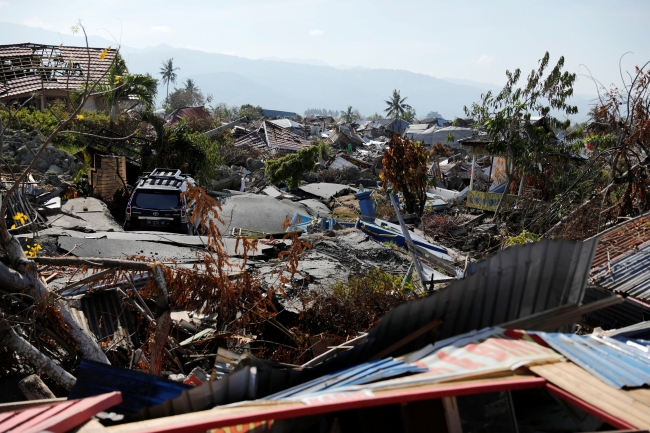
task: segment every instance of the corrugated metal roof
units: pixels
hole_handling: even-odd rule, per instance
[[[137,347],[139,343],[130,312],[123,303],[115,290],[106,290],[98,291],[85,295],[78,299],[70,299],[66,300],[70,312],[83,329],[99,341],[104,341],[110,338],[112,343],[126,348]]]
[[[296,398],[301,396],[318,392],[327,392],[347,386],[365,384],[376,381],[412,373],[424,373],[430,371],[426,368],[410,365],[392,358],[388,358],[380,360],[373,361],[350,368],[342,372],[326,375],[284,391],[277,393],[266,398],[270,400],[277,400],[285,398]]]
[[[604,329],[611,329],[630,326],[645,320],[650,320],[650,307],[645,306],[631,299],[625,299],[622,303],[594,311],[587,314],[588,324],[594,326],[598,326]],[[612,296],[611,291],[604,288],[592,285],[587,287],[583,301],[584,304],[589,304]]]
[[[108,50],[104,58],[99,57],[106,48],[93,48],[30,44],[18,44],[14,45],[0,45],[0,98],[4,98],[18,96],[46,90],[58,90],[67,91],[81,88],[89,78],[91,83],[105,76],[117,52],[115,49]]]
[[[389,355],[397,356],[421,349],[431,342],[504,323],[564,305],[580,304],[584,295],[587,276],[597,241],[577,242],[562,240],[544,240],[535,243],[512,247],[501,251],[476,267],[473,274],[453,282],[445,289],[435,292],[428,297],[409,302],[393,309],[380,320],[379,324],[369,330],[366,342],[308,370],[297,372],[300,377],[292,378],[294,384],[365,362],[409,335],[438,319],[442,319],[442,323],[434,330],[416,338]],[[264,384],[272,380],[272,375],[267,377],[261,368],[260,380],[263,384],[259,389],[270,389],[273,393],[285,388],[282,383]]]
[[[297,114],[293,112],[289,112],[278,110],[262,109],[263,115],[263,116],[268,117],[280,117],[293,118],[297,118]]]
[[[616,339],[614,338],[537,332],[536,334],[554,349],[607,384],[618,389],[625,387],[639,387],[650,384],[650,342],[643,340]]]
[[[598,269],[619,258],[624,255],[630,254],[650,241],[650,213],[646,213],[624,223],[618,225],[599,234],[595,237],[600,240],[594,259],[592,266],[594,269]]]
[[[641,339],[650,340],[650,321],[644,321],[622,328],[603,332],[599,335],[609,337],[615,337],[636,338]]]
[[[596,284],[618,293],[624,293],[630,296],[643,300],[650,300],[650,243],[644,247],[640,248],[629,254],[624,255],[606,265],[592,275],[592,281]]]

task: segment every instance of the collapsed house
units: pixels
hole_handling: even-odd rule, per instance
[[[255,131],[242,136],[234,142],[234,147],[243,147],[247,146],[253,148],[274,150],[283,153],[295,152],[308,147],[312,144],[302,136],[295,133],[290,130],[270,121],[265,120],[261,122],[259,127]]]
[[[29,100],[28,104],[42,110],[49,104],[60,101],[67,105],[72,92],[80,90],[89,82],[101,81],[105,77],[117,53],[115,49],[60,46],[25,43],[26,44],[0,45],[0,102],[7,103],[13,101],[22,104]],[[91,96],[83,108],[89,110],[103,109],[102,99]]]

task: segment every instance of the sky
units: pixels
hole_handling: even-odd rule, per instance
[[[623,55],[622,66],[625,71],[650,60],[650,0],[609,1],[591,0],[470,1],[406,0],[399,1],[309,0],[240,0],[220,1],[117,0],[103,1],[0,0],[0,22],[9,22],[47,29],[69,34],[73,25],[80,19],[90,35],[97,35],[123,45],[140,48],[162,44],[257,59],[269,57],[315,59],[333,66],[402,69],[443,78],[463,79],[499,85],[505,83],[505,71],[520,68],[525,74],[536,66],[539,59],[549,50],[552,63],[564,55],[567,70],[578,73],[575,93],[596,94],[591,75],[607,87],[614,83],[620,85],[619,61]]]

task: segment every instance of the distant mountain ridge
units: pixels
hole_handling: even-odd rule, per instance
[[[415,108],[419,117],[423,117],[430,111],[436,110],[448,119],[463,116],[463,107],[479,100],[481,94],[490,89],[498,90],[500,86],[458,79],[442,79],[427,75],[401,70],[357,68],[339,68],[325,65],[315,59],[251,59],[228,55],[173,47],[163,44],[158,46],[140,49],[122,45],[121,50],[131,73],[149,73],[157,78],[162,61],[172,57],[179,68],[177,87],[187,78],[192,78],[205,94],[210,93],[214,98],[213,103],[224,102],[230,105],[254,104],[269,108],[303,113],[308,108],[344,109],[351,105],[365,115],[370,115],[376,112],[383,113],[385,103],[394,89],[400,90],[402,96],[408,97],[407,102]],[[0,44],[28,42],[49,44],[86,45],[82,37],[67,35],[48,30],[9,23],[0,23]],[[589,97],[575,96],[573,103],[578,105],[580,113],[575,120],[581,120],[587,114]],[[89,36],[89,45],[99,47],[116,46],[115,42],[96,36]],[[159,102],[165,96],[162,84],[159,90]]]

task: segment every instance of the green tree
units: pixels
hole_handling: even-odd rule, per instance
[[[367,117],[366,120],[372,121],[379,120],[385,118],[377,112],[373,114],[372,115]]]
[[[399,118],[411,124],[416,123],[417,121],[417,115],[415,109],[411,108],[408,108],[403,114],[399,116]]]
[[[387,114],[388,117],[392,117],[396,119],[403,115],[406,111],[411,109],[412,107],[405,103],[407,97],[401,98],[400,91],[394,90],[392,95],[390,99],[385,101],[388,107],[384,110]]]
[[[254,106],[250,104],[244,104],[239,108],[237,116],[240,117],[246,116],[250,120],[260,120],[264,117],[262,109],[260,106]]]
[[[162,65],[159,72],[162,77],[163,84],[166,84],[167,90],[166,97],[169,97],[169,84],[171,83],[175,84],[177,79],[176,71],[181,69],[178,67],[174,67],[173,58],[169,58],[168,60],[162,62]]]
[[[418,142],[406,139],[394,133],[388,144],[389,148],[385,149],[382,161],[384,169],[379,176],[384,180],[384,191],[392,185],[397,192],[403,195],[407,212],[421,214],[423,213],[427,198],[426,194],[429,183],[427,172],[427,168],[429,157],[427,150]]]
[[[270,182],[276,184],[282,182],[286,183],[289,188],[294,189],[298,187],[304,174],[313,171],[316,165],[316,158],[322,154],[325,150],[321,145],[315,145],[308,148],[302,149],[297,152],[274,160],[270,160],[266,162],[266,172],[269,176]]]
[[[352,106],[348,106],[347,111],[341,111],[340,114],[341,118],[345,120],[346,122],[351,123],[356,121],[362,118],[358,110],[354,109],[353,108]]]
[[[535,173],[539,171],[537,167],[542,157],[551,152],[558,152],[559,146],[552,128],[567,128],[570,121],[560,122],[550,115],[552,109],[562,114],[570,115],[578,112],[577,107],[568,104],[567,100],[572,96],[576,75],[563,70],[564,66],[564,57],[560,57],[555,67],[547,73],[550,57],[548,51],[540,61],[537,70],[532,70],[522,88],[517,86],[522,73],[518,68],[514,72],[506,71],[507,83],[501,91],[495,95],[490,91],[483,95],[480,101],[464,108],[466,115],[474,120],[474,127],[484,129],[491,141],[487,148],[490,153],[505,155],[506,186],[503,197],[508,193],[512,179],[514,166],[526,173]],[[499,212],[503,198],[496,209],[495,217]]]
[[[188,91],[192,92],[193,91],[196,89],[198,89],[196,86],[196,84],[193,79],[189,78],[185,80],[185,90]]]
[[[430,111],[426,116],[426,118],[439,118],[437,119],[443,118],[437,111]]]
[[[192,175],[199,184],[206,185],[215,176],[217,167],[223,163],[222,159],[219,153],[219,146],[217,142],[212,141],[202,133],[193,131],[184,119],[172,126],[166,126],[165,121],[151,112],[144,112],[141,116],[143,121],[149,123],[155,131],[155,138],[142,148],[141,152],[142,158],[142,165],[144,170],[151,170],[157,167],[177,168]]]
[[[197,87],[192,79],[188,79],[185,83],[185,87],[181,88],[175,88],[173,92],[167,96],[163,103],[163,107],[168,111],[173,111],[185,107],[191,107],[202,106],[212,101],[212,95],[208,94],[206,97],[198,86]]]
[[[117,54],[116,58],[109,70],[107,78],[107,84],[99,86],[97,93],[101,94],[109,114],[111,129],[121,113],[121,108],[120,103],[128,102],[130,105],[127,109],[134,108],[137,104],[142,104],[146,110],[153,108],[157,91],[158,81],[149,75],[133,74],[129,74],[125,62],[121,56]]]

